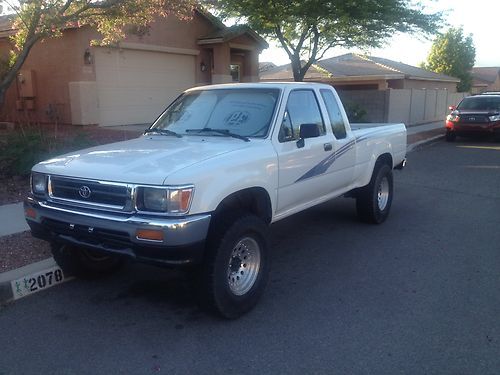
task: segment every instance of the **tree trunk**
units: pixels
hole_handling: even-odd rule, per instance
[[[302,71],[300,57],[296,57],[292,59],[291,60],[291,64],[293,73],[293,77],[295,82],[302,82],[304,77],[304,73]]]

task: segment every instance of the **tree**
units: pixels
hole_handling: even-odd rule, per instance
[[[302,81],[309,67],[322,58],[327,51],[335,46],[368,48],[381,46],[383,41],[397,32],[417,32],[428,36],[437,30],[441,19],[441,13],[425,14],[421,5],[412,6],[413,2],[408,0],[276,0],[269,1],[254,0],[212,0],[212,4],[222,11],[222,16],[233,16],[245,18],[249,25],[258,32],[278,41],[290,59],[295,81]]]
[[[475,49],[471,33],[465,36],[461,27],[459,28],[451,28],[444,34],[437,37],[434,41],[424,67],[429,70],[455,77],[461,79],[457,86],[457,91],[462,92],[471,90],[472,80],[471,70],[475,62]]]
[[[12,28],[17,32],[10,38],[14,47],[7,61],[3,61],[0,73],[0,105],[3,104],[6,92],[24,63],[34,45],[44,39],[61,36],[64,29],[89,25],[95,27],[103,36],[99,43],[107,46],[125,36],[125,27],[130,25],[145,26],[152,22],[156,16],[164,17],[169,14],[173,13],[183,17],[188,17],[193,7],[193,0],[51,0],[21,0],[17,3],[4,1],[14,11]]]

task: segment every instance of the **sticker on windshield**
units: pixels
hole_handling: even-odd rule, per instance
[[[240,126],[246,122],[247,122],[250,116],[250,113],[246,111],[235,111],[231,113],[224,119],[225,124],[230,127],[233,127]]]

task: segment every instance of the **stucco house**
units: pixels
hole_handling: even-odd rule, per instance
[[[398,89],[446,89],[452,92],[456,92],[456,85],[459,79],[387,59],[376,57],[349,53],[331,58],[320,60],[309,69],[303,81],[312,81],[332,84],[336,88],[340,90],[375,90]],[[284,65],[260,73],[261,81],[277,81],[284,80],[289,81],[293,80],[293,73],[290,65]]]
[[[473,78],[472,85],[471,93],[476,94],[488,91],[500,91],[500,67],[473,67],[471,74]]]
[[[99,40],[99,34],[89,26],[65,29],[61,37],[46,40],[34,46],[16,81],[9,89],[0,120],[14,120],[22,114],[37,122],[52,122],[55,118],[61,123],[80,125],[97,124],[104,126],[151,123],[166,106],[185,89],[197,85],[232,82],[236,81],[250,82],[259,80],[258,57],[261,51],[269,46],[266,41],[246,26],[227,27],[212,15],[200,10],[195,10],[190,20],[181,20],[173,16],[158,20],[145,29],[130,28],[124,40],[114,47],[91,46],[91,40]],[[8,37],[14,32],[7,17],[0,17],[0,55],[6,55],[11,48]]]

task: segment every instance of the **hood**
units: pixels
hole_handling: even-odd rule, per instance
[[[171,174],[189,166],[222,154],[249,147],[252,143],[232,138],[219,137],[186,136],[180,138],[156,135],[148,135],[135,139],[91,148],[73,152],[36,164],[33,170],[38,172],[64,176],[119,182],[160,185]]]
[[[470,109],[465,110],[457,109],[455,112],[462,115],[483,115],[488,116],[495,115],[499,114],[500,111],[492,109],[493,110],[468,110]]]

